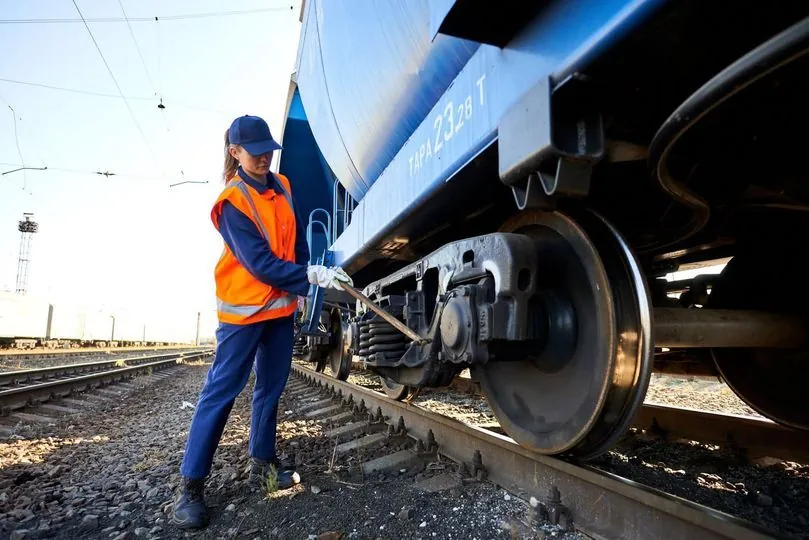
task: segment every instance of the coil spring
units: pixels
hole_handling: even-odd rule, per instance
[[[391,325],[379,318],[359,322],[360,331],[358,356],[364,361],[374,362],[380,354],[386,360],[393,360],[401,358],[405,354],[407,344],[406,337]]]

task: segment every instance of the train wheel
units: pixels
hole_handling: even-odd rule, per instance
[[[542,347],[518,358],[509,358],[473,367],[474,378],[478,379],[503,429],[522,446],[542,454],[563,454],[589,459],[607,451],[627,428],[646,392],[653,362],[651,307],[645,279],[638,264],[618,232],[599,216],[586,212],[574,219],[557,212],[532,212],[519,216],[504,226],[503,231],[528,235],[536,241],[537,258],[536,287],[539,302],[534,311],[538,323],[548,325],[547,339]]]
[[[314,368],[316,372],[323,372],[325,368],[328,363],[328,360],[322,352],[314,350],[310,347],[308,351],[302,356],[301,355],[301,360],[307,363],[314,364]]]
[[[306,340],[308,347],[308,352],[304,360],[314,364],[315,371],[320,373],[324,372],[325,368],[329,364],[328,351],[324,346],[317,346],[312,343],[313,339],[307,335]],[[318,327],[321,332],[326,332],[329,324],[328,314],[324,312],[321,312],[319,318],[319,323]]]
[[[386,395],[392,399],[400,401],[406,398],[410,393],[410,389],[408,386],[396,383],[386,377],[380,376],[379,379],[384,391]]]
[[[314,364],[315,371],[319,372],[323,372],[328,362],[326,357],[323,352],[318,350],[309,344],[309,337],[299,337],[293,348],[293,357],[298,359],[303,362],[310,364]]]
[[[346,380],[349,375],[352,357],[351,349],[352,341],[352,332],[351,325],[342,319],[341,312],[337,309],[333,309],[330,315],[329,325],[330,335],[333,342],[328,353],[328,359],[330,368],[333,376],[339,380]]]
[[[798,429],[809,430],[809,395],[805,387],[809,374],[809,346],[797,349],[734,348],[710,349],[714,362],[722,378],[743,401],[758,413],[778,423]],[[805,286],[805,267],[801,261],[803,254],[801,249],[790,248],[778,242],[745,249],[728,263],[714,286],[708,300],[708,308],[755,309],[805,316],[809,305],[809,291]]]

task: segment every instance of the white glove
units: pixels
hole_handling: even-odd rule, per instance
[[[353,286],[353,282],[349,276],[339,267],[328,268],[321,265],[309,265],[307,269],[307,276],[310,283],[317,286],[325,288],[330,288],[342,290],[341,283],[345,283]]]

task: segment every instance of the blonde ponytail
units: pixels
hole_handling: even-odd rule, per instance
[[[223,179],[226,184],[236,173],[239,164],[235,157],[232,156],[229,151],[231,145],[229,139],[229,130],[226,130],[224,137],[224,147],[225,157],[223,173]]]

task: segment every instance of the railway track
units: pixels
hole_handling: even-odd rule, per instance
[[[749,459],[770,457],[805,463],[809,463],[809,432],[789,428],[762,417],[753,417],[650,402],[646,402],[641,407],[630,425],[632,429],[654,437],[661,437],[670,441],[683,440],[695,441],[724,447],[734,452],[742,453]],[[456,378],[453,388],[482,397],[474,383],[468,379]]]
[[[54,350],[30,351],[0,351],[0,366],[8,366],[14,364],[18,366],[23,366],[28,362],[37,361],[46,361],[45,362],[65,360],[70,361],[78,358],[95,359],[104,358],[109,359],[138,354],[154,354],[185,353],[209,349],[205,347],[142,347],[137,348],[92,349]]]
[[[771,457],[802,463],[809,463],[809,433],[784,427],[767,419],[732,414],[720,413],[653,403],[645,403],[640,409],[633,422],[632,427],[650,434],[663,436],[668,440],[687,440],[727,447],[732,450],[742,452],[749,458]]]
[[[24,408],[42,404],[49,401],[65,398],[76,392],[82,392],[120,382],[145,373],[168,369],[184,362],[204,358],[214,353],[210,350],[191,352],[180,352],[66,365],[27,370],[0,373],[0,414],[7,415]],[[51,404],[51,409],[57,412],[70,412],[70,408]]]
[[[335,454],[378,445],[391,437],[407,437],[408,447],[362,464],[363,471],[369,473],[382,469],[395,469],[404,464],[438,454],[458,464],[467,481],[487,479],[534,505],[539,515],[564,527],[604,538],[724,538],[745,539],[778,537],[756,525],[715,510],[631,481],[587,465],[535,454],[519,446],[507,436],[485,429],[476,428],[410,403],[392,400],[380,392],[338,380],[293,362],[292,376],[286,391],[301,402],[308,417],[339,421],[345,424],[326,433],[335,443]],[[682,424],[672,422],[664,408],[652,407],[646,409],[661,425],[683,431]]]
[[[783,426],[765,418],[718,412],[651,402],[645,402],[629,426],[634,430],[653,437],[660,437],[670,441],[687,440],[724,447],[751,459],[769,457],[809,464],[809,433]],[[478,386],[471,378],[460,376],[454,379],[448,389],[480,399],[486,399]],[[498,426],[487,426],[484,428],[506,435]],[[362,370],[361,364],[352,365],[352,370]]]

